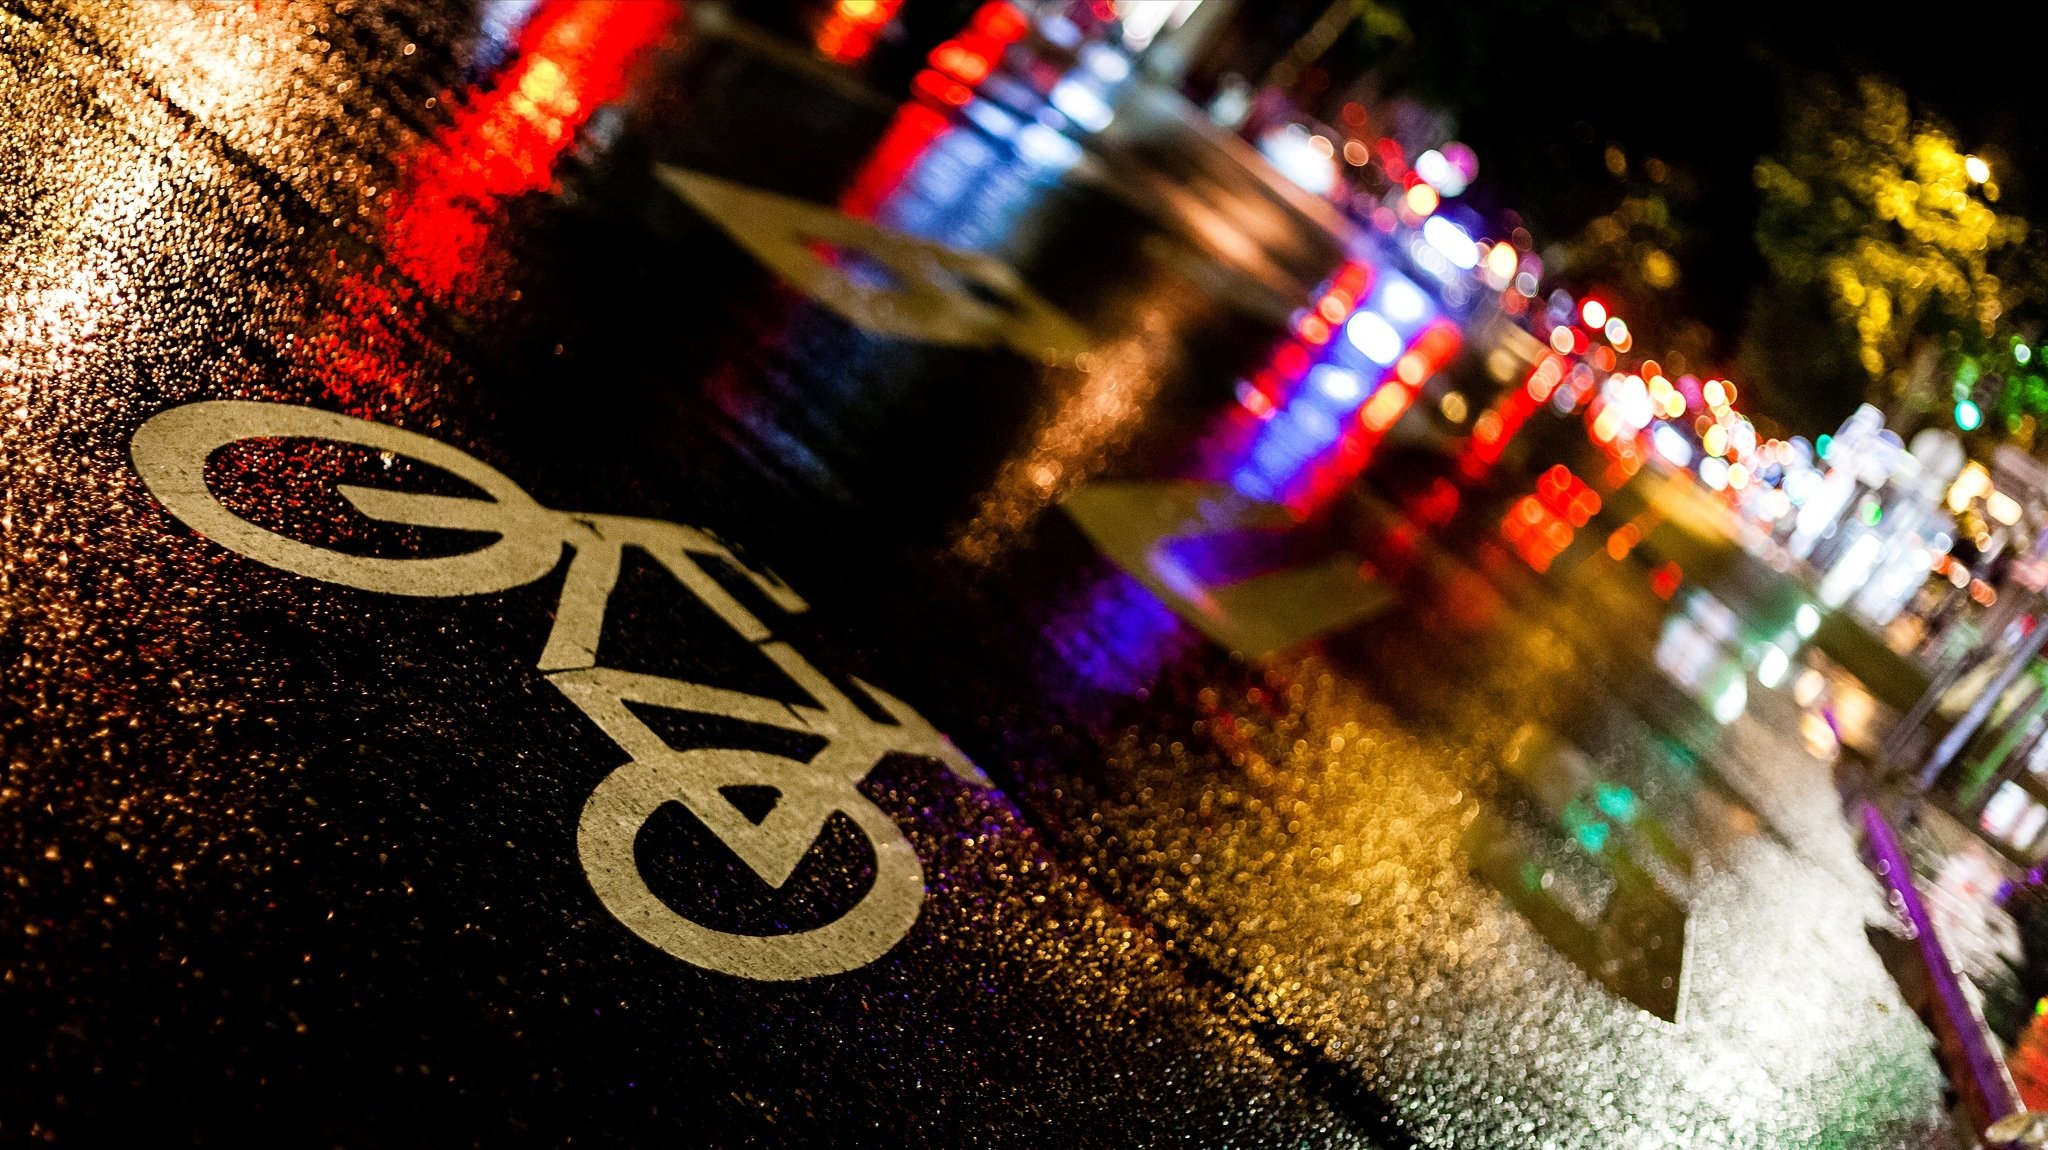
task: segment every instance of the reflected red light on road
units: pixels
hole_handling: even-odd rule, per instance
[[[964,107],[973,99],[973,92],[968,86],[938,71],[927,69],[919,73],[913,80],[913,94],[936,104],[951,108]]]
[[[838,202],[842,211],[857,218],[871,219],[883,201],[900,187],[905,176],[950,124],[945,115],[925,105],[913,102],[901,106]]]
[[[1402,148],[1399,142],[1390,137],[1382,137],[1374,143],[1373,148],[1389,178],[1398,181],[1405,181],[1411,174]]]
[[[1282,346],[1275,354],[1272,361],[1273,367],[1282,380],[1291,382],[1300,378],[1307,370],[1310,365],[1310,358],[1306,351],[1298,345],[1290,343]]]
[[[1566,517],[1576,527],[1585,526],[1600,509],[1601,501],[1598,495],[1590,490],[1586,490],[1573,498],[1568,506]]]
[[[1413,388],[1418,388],[1451,360],[1460,346],[1461,338],[1457,328],[1447,321],[1440,320],[1426,328],[1396,363],[1394,374],[1397,379]]]
[[[1410,350],[1410,354],[1417,355],[1426,369],[1424,378],[1443,368],[1455,355],[1461,344],[1461,337],[1457,327],[1448,321],[1440,320],[1431,325],[1419,335]]]
[[[399,164],[399,176],[382,229],[388,262],[429,296],[446,297],[474,286],[502,200],[550,186],[555,165],[594,110],[623,93],[631,61],[661,36],[676,11],[668,0],[619,5],[583,0],[544,4],[531,16],[510,63],[491,87],[473,89],[448,126]],[[298,360],[336,401],[368,410],[404,394],[421,369],[413,358],[424,341],[412,332],[421,304],[420,293],[392,276],[352,270],[339,278],[329,317],[299,345]]]
[[[1469,480],[1479,480],[1500,460],[1508,445],[1530,417],[1552,393],[1563,374],[1561,362],[1554,357],[1547,357],[1533,372],[1526,386],[1506,392],[1494,405],[1475,420],[1473,434],[1460,458],[1460,473]]]
[[[1641,541],[1641,530],[1633,523],[1627,523],[1610,534],[1606,546],[1606,550],[1610,557],[1618,561],[1625,559]]]
[[[1333,277],[1328,296],[1345,298],[1347,308],[1355,305],[1356,300],[1364,296],[1374,280],[1374,268],[1369,264],[1356,261],[1349,261],[1343,265]]]
[[[1571,541],[1571,528],[1559,520],[1536,496],[1524,496],[1514,504],[1503,519],[1500,530],[1501,536],[1524,562],[1539,573],[1544,572]]]
[[[1022,37],[1028,28],[1028,21],[1024,14],[1010,3],[996,0],[983,5],[977,12],[971,25],[977,31],[995,41],[1006,46]]]
[[[1427,526],[1438,527],[1448,523],[1458,510],[1462,497],[1460,489],[1448,479],[1437,478],[1426,492],[1410,500],[1404,508],[1412,518]]]
[[[1564,377],[1564,361],[1555,355],[1546,355],[1531,373],[1525,385],[1528,396],[1539,404],[1548,400]]]
[[[935,105],[948,108],[965,107],[973,98],[974,90],[1002,60],[1008,49],[1029,27],[1025,16],[1005,0],[994,0],[978,9],[965,29],[958,35],[937,45],[926,58],[930,65],[912,80],[912,95]]]
[[[374,411],[378,405],[405,394],[423,367],[418,361],[419,349],[434,346],[419,330],[420,302],[417,293],[397,278],[351,271],[338,280],[335,297],[322,324],[294,347],[296,363],[336,401],[347,407]]]
[[[1584,496],[1592,496],[1596,510],[1599,498],[1573,473],[1564,464],[1558,464],[1547,470],[1538,480],[1538,494],[1546,503],[1554,508],[1559,508]]]
[[[980,37],[963,37],[942,43],[930,53],[928,60],[934,68],[967,85],[978,85],[988,76],[993,66],[993,59],[1002,49]]]
[[[1240,403],[1244,408],[1262,421],[1271,418],[1276,409],[1271,399],[1256,386],[1246,386],[1239,393]]]
[[[1392,426],[1412,403],[1414,392],[1406,386],[1396,381],[1388,381],[1379,388],[1361,409],[1360,420],[1364,427],[1374,432],[1383,432]]]
[[[592,113],[624,92],[630,64],[662,35],[676,10],[665,0],[620,4],[592,0],[561,0],[541,6],[528,23],[512,61],[493,88],[474,91],[447,126],[405,164],[385,224],[386,246],[394,263],[433,294],[451,293],[475,274],[493,220],[505,199],[549,188],[556,165]]]
[[[1536,492],[1517,501],[1502,522],[1501,535],[1521,559],[1536,571],[1543,572],[1573,543],[1576,528],[1585,526],[1601,508],[1600,496],[1562,464],[1553,466],[1539,477]],[[1609,540],[1610,554],[1615,545]]]
[[[901,8],[902,0],[838,0],[831,14],[819,25],[814,40],[817,51],[829,59],[842,64],[856,63],[871,52],[877,37]]]
[[[1651,588],[1659,598],[1669,600],[1677,591],[1682,581],[1683,573],[1678,563],[1674,561],[1665,564],[1651,575]]]
[[[1487,411],[1475,420],[1472,440],[1474,445],[1482,447],[1491,447],[1499,443],[1504,439],[1507,432],[1506,422],[1497,411]]]

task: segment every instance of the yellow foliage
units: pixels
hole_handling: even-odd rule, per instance
[[[1971,180],[1963,153],[1945,130],[1912,118],[1904,93],[1880,80],[1865,78],[1852,96],[1818,85],[1789,118],[1783,152],[1756,164],[1753,179],[1764,196],[1758,238],[1774,271],[1786,280],[1821,283],[1839,319],[1853,332],[1858,361],[1874,380],[1889,380],[1905,367],[1913,337],[1934,325],[1977,325],[1988,338],[2006,305],[1992,259],[2025,239],[2026,221],[1997,213],[1990,205],[1991,187]]]

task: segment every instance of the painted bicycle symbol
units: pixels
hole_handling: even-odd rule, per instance
[[[873,719],[724,588],[706,564],[711,559],[745,575],[775,606],[794,614],[807,609],[803,600],[773,576],[750,569],[708,531],[659,520],[566,512],[543,507],[503,473],[455,447],[414,432],[307,407],[243,401],[210,401],[165,410],[143,424],[130,444],[134,465],[151,492],[178,519],[203,536],[247,558],[299,575],[373,592],[430,597],[489,594],[528,584],[555,571],[566,546],[572,553],[557,612],[536,668],[629,756],[588,795],[577,826],[578,855],[590,883],[606,909],[645,941],[686,962],[741,978],[783,980],[842,973],[875,961],[908,934],[921,909],[925,886],[920,861],[901,829],[857,787],[887,753],[936,757],[964,781],[987,788],[991,782],[971,761],[907,705],[868,683],[853,680],[893,721]],[[203,475],[209,458],[232,443],[253,438],[322,440],[389,452],[443,470],[473,485],[488,498],[441,496],[343,484],[335,489],[357,512],[383,522],[484,533],[494,538],[475,550],[451,556],[406,558],[360,556],[295,540],[242,518],[216,498]],[[874,879],[866,894],[841,916],[815,928],[764,937],[711,929],[675,911],[650,888],[635,859],[635,840],[650,817],[669,802],[681,803],[772,889],[786,883],[836,811],[862,831],[874,852]],[[600,666],[598,648],[607,606],[628,547],[644,553],[767,657],[818,704],[806,706],[688,681]],[[633,712],[629,704],[712,715],[824,738],[826,746],[806,761],[724,746],[674,749]],[[770,788],[776,800],[766,814],[751,818],[721,792],[734,787]]]

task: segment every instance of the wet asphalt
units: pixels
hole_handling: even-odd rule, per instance
[[[1131,91],[1101,132],[1021,136],[1028,98],[937,114],[709,5],[549,3],[476,9],[398,2],[352,6],[0,5],[0,673],[0,1060],[0,1137],[65,1144],[484,1145],[1094,1144],[1546,1148],[1948,1146],[1937,1067],[1862,933],[1885,912],[1850,847],[1827,770],[1787,737],[1789,703],[1752,683],[1749,713],[1726,726],[1653,653],[1697,589],[1657,599],[1641,562],[1599,553],[1629,494],[1541,577],[1500,546],[1495,527],[1534,476],[1510,469],[1437,515],[1417,500],[1447,468],[1443,434],[1390,437],[1365,478],[1277,528],[1217,492],[1247,426],[1236,394],[1344,251],[1320,218],[1251,174],[1161,94]],[[435,495],[476,512],[481,485],[407,449],[247,430],[190,466],[244,536],[207,529],[137,454],[137,430],[164,413],[220,399],[307,407],[413,431],[476,459],[558,517],[461,522],[366,514],[338,485]],[[1186,606],[1241,580],[1328,561],[1352,557],[1385,601],[1276,650],[1229,650]],[[1128,495],[1139,553],[1150,508],[1202,494],[1213,531],[1166,549],[1184,597],[1113,557],[1072,511],[1090,491]],[[544,538],[530,571],[446,581],[368,564],[472,555],[499,538]],[[586,556],[618,555],[589,644],[567,643]],[[629,675],[645,697],[605,710],[563,684],[594,667]],[[1292,625],[1301,595],[1227,599],[1225,624]],[[627,542],[631,519],[697,528],[675,552]],[[897,309],[851,322],[862,288],[908,290]],[[764,878],[760,857],[788,832],[790,870]],[[1544,449],[1592,474],[1561,423]],[[736,191],[686,196],[665,171]]]

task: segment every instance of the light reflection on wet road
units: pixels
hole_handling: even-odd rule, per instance
[[[856,95],[824,64],[772,53],[700,12],[670,27],[644,6],[546,2],[495,46],[436,4],[208,9],[113,4],[0,10],[0,364],[6,777],[0,933],[18,942],[1,991],[7,1133],[109,1136],[140,1100],[165,1131],[303,1141],[862,1141],[889,1129],[911,1141],[1608,1147],[1945,1146],[1934,1063],[1861,934],[1883,909],[1847,846],[1826,772],[1755,717],[1722,731],[1649,661],[1662,612],[1635,569],[1596,557],[1544,583],[1462,527],[1439,542],[1403,535],[1416,575],[1396,608],[1328,639],[1250,660],[1228,656],[1095,550],[1057,506],[1091,481],[1201,479],[1241,379],[1270,352],[1281,287],[1307,298],[1335,245],[1148,112],[1075,157],[968,117],[945,122]],[[576,858],[576,812],[617,757],[527,669],[554,610],[553,583],[453,601],[392,600],[257,569],[166,517],[134,479],[126,444],[141,420],[177,403],[225,396],[308,403],[426,432],[490,461],[550,506],[670,518],[712,529],[801,589],[813,611],[762,617],[836,681],[858,674],[913,704],[993,774],[1002,793],[972,791],[915,759],[891,759],[866,786],[922,858],[926,898],[912,934],[875,966],[814,983],[756,984],[695,970],[643,945],[596,905]],[[1072,362],[873,338],[787,287],[655,180],[656,161],[802,199],[1009,263],[1093,338]],[[637,669],[801,697],[630,571],[616,625]],[[1683,917],[1682,956],[1627,933],[1576,944],[1540,907],[1597,920],[1627,853]],[[1386,541],[1399,512],[1348,493],[1273,552]],[[1531,885],[1512,900],[1475,871],[1467,829],[1483,810],[1515,827]],[[222,461],[254,516],[304,523],[316,484],[265,474],[260,454]],[[828,834],[792,907],[828,917],[872,861]],[[1193,166],[1172,180],[1240,211],[1143,195],[1146,153]],[[705,851],[703,830],[672,819],[642,852]],[[415,545],[341,514],[332,529],[361,549]],[[391,467],[362,454],[336,463],[361,479]]]
[[[1920,1115],[1891,1109],[1926,1087],[1927,1065],[1898,1057],[1915,1046],[1915,1028],[1866,950],[1861,915],[1877,913],[1842,834],[1789,845],[1766,836],[1757,818],[1681,772],[1686,756],[1625,715],[1568,715],[1603,672],[1554,631],[1533,620],[1469,639],[1471,648],[1421,666],[1397,632],[1367,668],[1345,668],[1343,655],[1270,660],[1253,676],[1223,665],[1173,681],[1199,705],[1171,715],[1128,707],[1095,743],[1108,765],[1097,777],[1062,776],[1068,792],[1045,800],[1075,824],[1085,856],[1113,875],[1118,894],[1217,965],[1234,972],[1283,1018],[1375,1075],[1435,1142],[1499,1145],[1612,1145],[1619,1136],[1645,1144],[1710,1145],[1740,1129],[1770,1145],[1911,1143]],[[1459,838],[1477,806],[1502,792],[1501,765],[1531,721],[1590,726],[1597,768],[1683,821],[1694,869],[1678,1025],[1663,1024],[1568,968],[1555,947],[1472,876]],[[1802,803],[1833,807],[1824,772],[1744,722],[1735,738],[1758,740],[1775,786],[1797,772]],[[1424,679],[1390,693],[1434,695],[1435,721],[1406,722],[1357,684],[1360,670]]]

